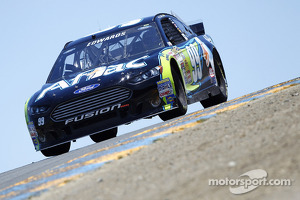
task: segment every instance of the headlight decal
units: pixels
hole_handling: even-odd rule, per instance
[[[131,79],[130,82],[131,83],[135,84],[138,83],[142,82],[154,77],[161,75],[161,71],[162,71],[160,66],[157,66],[157,67],[150,69],[150,70],[143,73]]]
[[[47,112],[49,108],[49,106],[33,106],[35,107],[31,107],[27,108],[27,109],[31,115],[41,114]]]

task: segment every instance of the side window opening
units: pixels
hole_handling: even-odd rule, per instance
[[[176,19],[173,20],[177,26],[185,36],[189,39],[192,39],[190,38],[194,37],[193,33],[190,29],[190,28],[185,25],[185,24],[180,21]]]
[[[161,20],[161,24],[166,36],[170,42],[174,45],[176,45],[185,41],[187,40],[184,37],[175,26],[173,23],[175,22],[171,22],[170,19],[166,18],[165,18]]]

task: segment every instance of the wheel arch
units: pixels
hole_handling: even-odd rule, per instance
[[[171,70],[172,76],[173,79],[173,73],[177,73],[180,77],[180,80],[183,85],[184,85],[184,89],[186,88],[185,83],[182,76],[181,70],[179,68],[177,61],[173,58],[171,58],[170,63]]]
[[[220,63],[221,69],[225,79],[226,79],[226,75],[223,65],[221,58],[216,48],[214,46],[213,48],[213,57],[217,59]]]

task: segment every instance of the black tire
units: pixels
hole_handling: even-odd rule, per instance
[[[108,139],[116,137],[118,130],[118,129],[116,126],[115,128],[104,131],[96,134],[90,135],[90,137],[94,142],[98,143],[105,140],[109,140]]]
[[[221,60],[217,53],[214,54],[215,71],[217,82],[217,84],[220,90],[220,92],[218,95],[212,96],[211,96],[207,99],[200,101],[203,107],[206,108],[222,103],[227,101],[228,95],[227,86],[227,82],[225,72],[223,69]]]
[[[46,157],[56,156],[59,155],[69,152],[71,144],[71,142],[66,142],[68,143],[61,144],[47,149],[41,150],[41,153]]]
[[[173,70],[172,69],[172,74],[175,85],[176,95],[177,93],[177,98],[178,108],[172,110],[159,114],[159,117],[164,121],[178,117],[186,114],[187,110],[187,99],[184,87],[182,81],[182,80],[178,74]]]

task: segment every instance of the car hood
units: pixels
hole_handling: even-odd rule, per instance
[[[93,92],[107,88],[115,86],[126,86],[129,80],[150,69],[159,65],[158,56],[158,51],[145,56],[140,57],[129,61],[122,60],[119,62],[112,65],[106,66],[102,66],[89,70],[82,72],[78,74],[73,78],[69,79],[63,79],[58,81],[54,83],[48,83],[44,85],[39,91],[34,94],[30,100],[30,104],[41,105],[50,104],[54,101],[57,103],[63,102],[69,99],[79,97],[86,94],[88,92],[93,90]]]

